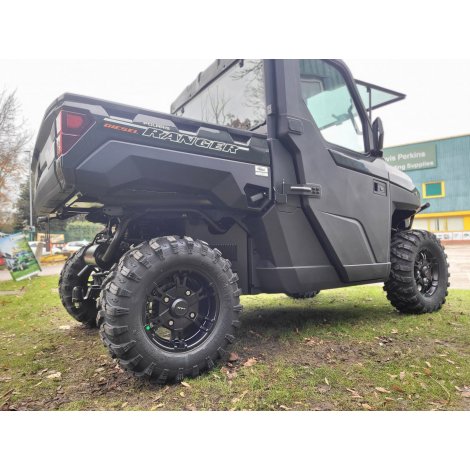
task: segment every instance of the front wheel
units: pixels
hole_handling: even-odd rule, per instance
[[[449,279],[447,256],[442,245],[435,235],[426,231],[412,230],[397,233],[393,236],[391,246],[391,262],[392,266],[389,280],[385,284],[384,289],[387,293],[387,298],[397,310],[403,313],[418,314],[435,312],[441,309],[448,295]]]
[[[211,248],[203,241],[194,241],[188,237],[181,238],[169,236],[145,242],[125,254],[104,282],[100,296],[101,309],[98,315],[101,336],[112,356],[117,358],[121,366],[137,375],[155,379],[159,382],[180,381],[186,376],[194,377],[213,367],[216,361],[226,356],[228,348],[235,338],[235,329],[239,324],[240,305],[239,300],[238,276],[231,271],[229,261],[222,258],[220,251]]]

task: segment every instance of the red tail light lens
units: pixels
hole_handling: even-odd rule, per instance
[[[61,110],[56,119],[56,159],[67,153],[86,132],[93,125],[94,121],[89,115]]]
[[[84,116],[80,114],[70,113],[65,113],[66,124],[66,128],[69,130],[76,130],[80,129],[84,126],[85,122],[85,118]]]

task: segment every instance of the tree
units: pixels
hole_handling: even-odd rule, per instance
[[[70,241],[83,240],[92,241],[97,233],[103,230],[104,228],[103,224],[92,223],[85,220],[79,220],[75,219],[68,222],[66,228],[66,241]]]
[[[30,138],[29,132],[25,128],[24,120],[20,120],[20,106],[14,92],[9,93],[5,90],[0,92],[0,224],[5,224],[12,214],[12,204],[17,194],[17,188],[26,175],[28,162],[25,158],[24,152]]]
[[[27,226],[29,226],[30,214],[30,203],[29,180],[27,179],[20,187],[20,192],[15,204],[15,210],[13,218],[13,231],[21,231]],[[51,232],[65,232],[66,227],[70,220],[66,220],[52,219],[50,222],[50,228]],[[33,219],[33,224],[35,223]]]
[[[25,226],[29,225],[30,211],[30,200],[29,181],[27,180],[21,185],[20,190],[19,196],[16,202],[15,207],[16,210],[14,216],[14,230],[18,231],[22,230]]]

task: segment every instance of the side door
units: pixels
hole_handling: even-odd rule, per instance
[[[294,159],[297,181],[287,182],[288,189],[301,195],[303,210],[329,258],[344,282],[349,283],[386,279],[390,270],[389,253],[391,222],[388,175],[384,159],[373,156],[372,147],[371,126],[351,73],[342,61],[313,59],[275,61],[278,137],[288,149]]]

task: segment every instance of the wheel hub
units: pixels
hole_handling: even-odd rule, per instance
[[[147,307],[145,313],[144,324],[145,330],[150,339],[158,346],[163,349],[176,352],[190,350],[202,342],[211,334],[218,315],[218,299],[213,287],[213,283],[201,272],[181,271],[165,274],[154,281],[154,288],[147,298]]]
[[[432,296],[436,292],[439,280],[439,272],[437,260],[433,254],[429,250],[425,249],[418,253],[415,264],[415,280],[419,291],[424,295],[428,297]]]
[[[182,317],[186,315],[188,311],[189,306],[188,302],[184,299],[180,298],[177,298],[173,303],[171,307],[171,313],[176,317]]]

